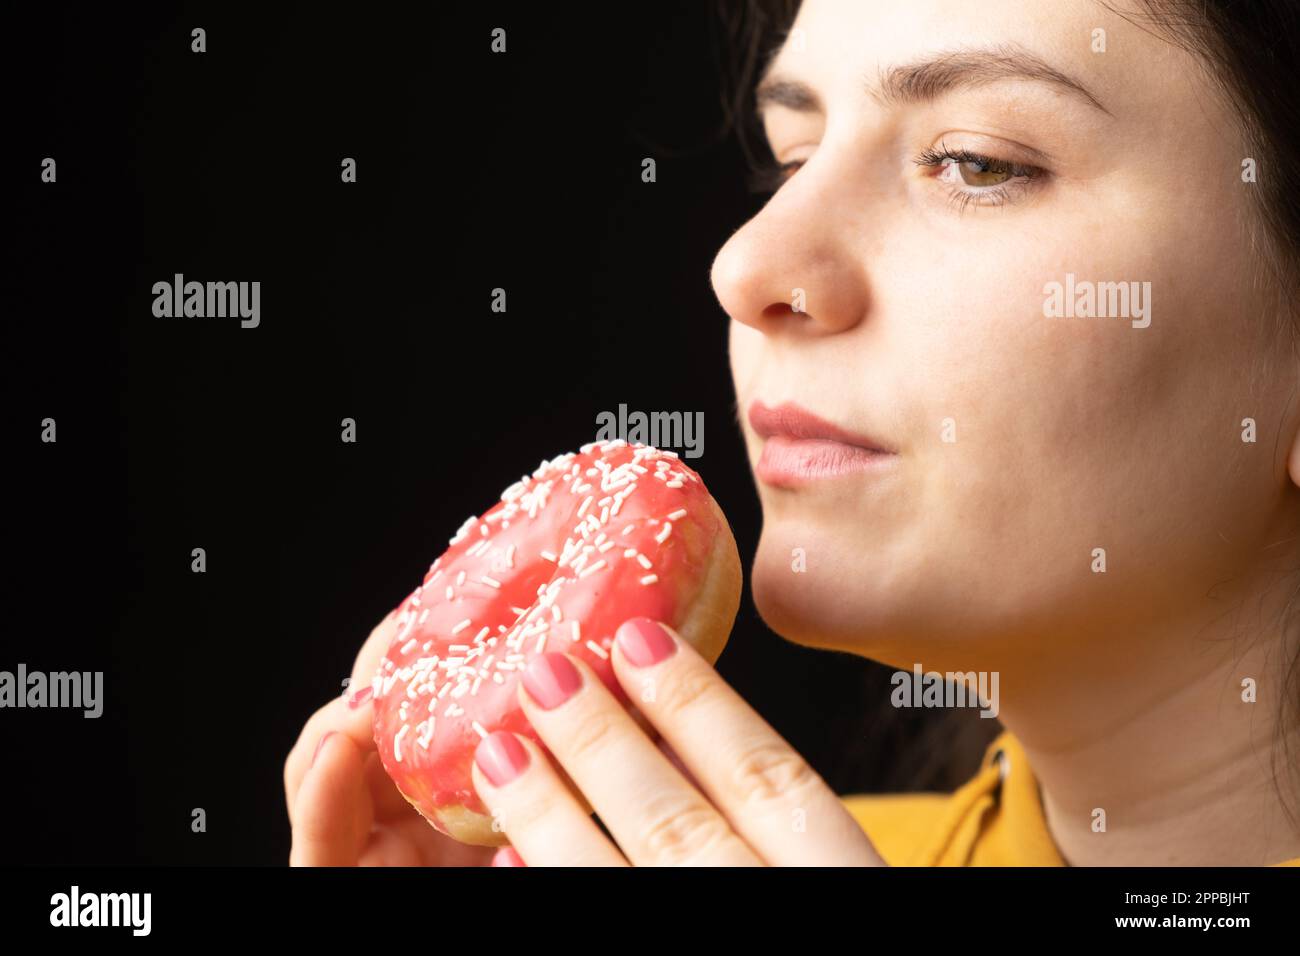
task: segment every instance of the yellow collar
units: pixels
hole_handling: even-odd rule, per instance
[[[1066,866],[1048,830],[1037,781],[1020,744],[1009,732],[1004,732],[987,747],[979,770],[969,781],[950,794],[906,794],[847,797],[843,800],[888,863],[895,865],[942,866]],[[1300,866],[1300,858],[1275,864],[1279,866]]]

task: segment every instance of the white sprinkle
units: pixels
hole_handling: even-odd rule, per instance
[[[477,635],[474,640],[474,644],[481,644],[484,639],[490,632],[490,627],[484,626]]]
[[[485,575],[481,579],[482,583],[493,588],[499,589],[501,587],[501,583],[495,579]]]
[[[546,644],[547,633],[543,632],[540,636],[535,649],[535,653],[541,654]]]
[[[591,504],[594,498],[594,496],[589,495],[583,502],[576,515],[580,518],[583,517],[587,509]]]
[[[485,537],[489,535],[490,530],[488,524],[480,524],[479,528],[481,535]]]
[[[662,544],[670,535],[672,531],[672,526],[670,522],[665,522],[660,533],[654,537],[657,542]]]
[[[654,574],[651,574],[644,576],[639,580],[642,585],[648,585],[658,582],[658,577]]]
[[[606,562],[602,559],[586,567],[578,573],[578,578],[585,578],[606,566]]]
[[[504,684],[504,679],[500,673],[497,672],[493,674],[493,681],[498,684]]]
[[[679,509],[666,516],[672,521],[679,520],[687,515],[686,509]]]
[[[626,548],[623,554],[624,558],[628,558],[628,559],[636,557],[639,554],[635,548]]]
[[[587,647],[600,657],[607,660],[609,656],[608,652],[598,644],[591,640],[589,640],[585,643]]]
[[[461,525],[456,534],[449,542],[450,545],[454,545],[460,542],[467,535],[474,524],[477,520],[477,516],[471,516]]]
[[[652,562],[644,555],[637,555],[638,563],[644,568],[648,570],[652,568]]]
[[[449,585],[446,588],[446,599],[449,601],[453,599],[454,593],[453,587]]]
[[[426,621],[430,609],[426,608],[422,610],[420,615],[417,621],[417,624],[422,625]]]
[[[458,574],[456,580],[456,586],[463,586],[466,578],[466,572],[462,569]]]
[[[409,653],[413,647],[415,647],[418,643],[417,639],[412,638],[402,646],[399,652],[400,654],[405,655]]]
[[[486,738],[489,734],[478,721],[473,721],[472,724],[473,729],[483,738]]]
[[[622,535],[626,535],[630,533],[634,530],[635,526],[636,525],[630,524],[624,528],[621,533]]]
[[[410,729],[409,725],[404,724],[394,738],[394,753],[396,762],[401,762],[402,758],[400,748],[401,742],[403,737]]]
[[[452,628],[451,634],[455,635],[472,625],[472,619],[464,619]]]
[[[614,547],[615,547],[615,543],[611,541],[608,541],[603,544],[599,546],[597,550],[601,553],[605,553]]]
[[[507,550],[506,557],[506,561],[507,567],[512,568],[514,567],[514,555],[516,548],[512,543]]]
[[[683,487],[683,481],[675,479],[666,483],[666,487],[675,489]]]
[[[581,633],[580,622],[576,620],[571,622],[572,640],[575,644],[581,640]]]
[[[540,551],[540,556],[544,559],[553,563],[557,561],[557,556],[553,553],[546,550]]]
[[[555,623],[559,623],[562,619],[562,613],[561,608],[557,605],[551,605],[551,612],[552,618]]]

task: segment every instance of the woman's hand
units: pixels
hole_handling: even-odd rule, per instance
[[[493,858],[494,849],[464,845],[435,830],[402,796],[380,762],[372,734],[371,680],[397,626],[394,612],[373,630],[356,658],[348,688],[356,691],[347,698],[339,697],[319,709],[307,722],[285,763],[284,784],[292,834],[291,865],[440,866],[486,865]]]
[[[531,660],[518,691],[528,721],[614,838],[607,839],[536,743],[521,735],[498,731],[481,741],[472,773],[477,791],[497,819],[524,865],[795,865],[886,865],[834,792],[785,741],[723,681],[703,658],[669,629],[648,619],[635,619],[622,625],[611,648],[612,669],[644,719],[664,738],[657,746],[582,660],[549,652]]]

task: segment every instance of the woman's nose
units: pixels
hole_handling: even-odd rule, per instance
[[[844,197],[834,196],[834,183],[814,180],[811,163],[795,174],[768,202],[760,212],[729,239],[715,257],[711,274],[712,285],[722,306],[731,318],[769,335],[819,336],[848,331],[864,319],[868,304],[864,263],[856,256],[845,232],[850,217],[842,207]]]

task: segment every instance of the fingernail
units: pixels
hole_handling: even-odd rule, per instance
[[[512,847],[507,846],[499,849],[492,859],[491,866],[496,867],[522,867],[526,865],[516,850]]]
[[[325,743],[337,731],[328,731],[319,740],[313,753],[312,761],[310,766],[314,766],[315,763]]]
[[[635,618],[627,621],[616,631],[616,640],[623,654],[634,667],[649,667],[669,657],[676,649],[676,641],[661,624],[648,618]]]
[[[348,703],[349,709],[355,709],[361,706],[368,701],[373,692],[373,686],[367,686],[352,695],[349,699]]]
[[[527,691],[542,709],[551,710],[562,704],[578,690],[582,683],[581,676],[570,660],[562,654],[553,652],[535,656],[522,675],[522,681]]]
[[[512,732],[498,731],[481,741],[475,752],[475,760],[480,769],[494,787],[501,787],[518,777],[528,765],[528,753]]]

